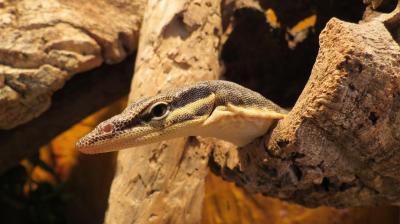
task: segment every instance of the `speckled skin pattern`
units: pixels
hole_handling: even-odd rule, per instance
[[[101,123],[91,132],[77,142],[76,148],[85,153],[98,153],[118,150],[129,147],[152,143],[168,139],[193,135],[196,131],[213,112],[217,108],[221,108],[228,105],[233,105],[246,111],[250,109],[254,112],[267,114],[272,112],[276,114],[284,114],[287,112],[258,93],[237,84],[227,81],[215,80],[213,81],[205,81],[166,92],[160,94],[155,96],[142,98],[127,107],[122,113],[111,118]],[[153,108],[160,103],[165,104],[166,114],[162,117],[155,117]]]

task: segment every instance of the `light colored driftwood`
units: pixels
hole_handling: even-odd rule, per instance
[[[200,222],[204,192],[204,179],[207,173],[208,151],[207,147],[201,147],[199,141],[194,138],[173,140],[151,145],[124,150],[119,153],[117,163],[117,172],[110,191],[109,206],[105,219],[105,223],[195,223]],[[171,0],[165,1],[149,0],[145,12],[142,27],[140,33],[140,41],[130,99],[132,101],[142,96],[156,94],[164,89],[183,85],[201,80],[217,79],[220,73],[219,54],[221,29],[220,2],[216,0],[189,0],[183,1]]]
[[[213,151],[213,168],[225,178],[233,181],[251,191],[273,196],[310,206],[330,205],[340,207],[386,203],[400,204],[400,48],[381,21],[373,20],[360,24],[354,24],[332,19],[320,35],[320,49],[310,79],[293,109],[286,118],[280,121],[272,133],[266,135],[265,144],[259,140],[237,152],[233,149],[220,148]]]
[[[9,129],[26,122],[38,116],[50,107],[52,93],[61,88],[66,81],[74,74],[91,69],[98,66],[104,62],[109,63],[119,62],[136,48],[139,26],[145,0],[128,1],[102,0],[94,2],[83,0],[28,0],[16,1],[6,0],[0,2],[0,129]]]

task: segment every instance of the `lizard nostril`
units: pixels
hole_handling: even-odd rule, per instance
[[[105,124],[107,125],[103,126],[101,130],[105,133],[108,133],[113,131],[114,130],[114,126],[113,125],[109,123],[110,124]]]

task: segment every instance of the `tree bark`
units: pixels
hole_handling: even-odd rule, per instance
[[[109,64],[120,62],[136,48],[140,23],[142,18],[144,0],[126,1],[101,0],[94,3],[84,0],[28,0],[14,1],[6,0],[0,2],[0,129],[11,129],[29,121],[46,111],[50,106],[53,93],[63,87],[64,83],[75,74],[95,68],[105,62]]]
[[[134,57],[129,57],[124,62],[116,65],[104,65],[97,69],[92,70],[79,75],[69,81],[64,88],[59,91],[53,96],[53,100],[51,108],[43,113],[43,115],[25,124],[9,130],[0,130],[0,173],[16,165],[24,158],[29,158],[37,153],[40,147],[48,143],[57,136],[91,114],[125,96],[129,93],[129,87],[132,76],[133,63],[132,61]]]
[[[332,18],[320,36],[320,50],[310,78],[296,104],[286,118],[280,121],[272,132],[250,145],[240,149],[238,153],[233,149],[218,147],[213,151],[212,166],[214,171],[252,192],[257,192],[313,207],[324,205],[343,207],[380,204],[385,203],[400,204],[400,133],[398,128],[400,124],[400,50],[395,34],[399,33],[398,24],[399,13],[398,8],[396,12],[359,24],[348,23]]]
[[[195,138],[188,139],[180,139],[124,150],[119,153],[117,161],[117,172],[111,187],[108,210],[105,219],[105,223],[196,223],[200,222],[204,192],[204,179],[207,173],[208,149]],[[157,94],[164,89],[189,84],[200,80],[217,79],[220,74],[219,56],[221,28],[220,2],[216,0],[196,1],[162,1],[150,0],[147,5],[140,33],[140,42],[136,62],[135,74],[131,89],[130,102],[142,96]]]

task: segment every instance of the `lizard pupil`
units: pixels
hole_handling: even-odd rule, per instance
[[[153,118],[158,119],[156,118],[160,119],[166,116],[169,110],[169,108],[167,104],[165,103],[160,103],[155,105],[154,105],[151,110],[151,114]]]

